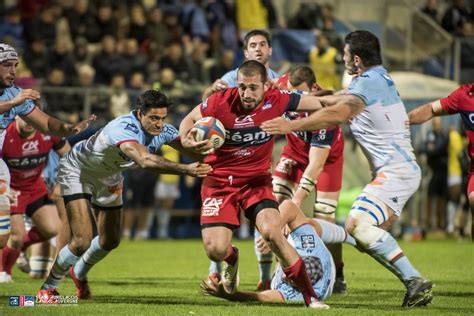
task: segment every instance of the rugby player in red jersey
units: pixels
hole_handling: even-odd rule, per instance
[[[316,97],[298,95],[283,90],[273,89],[267,78],[266,68],[259,61],[250,60],[243,63],[238,70],[238,88],[230,88],[214,94],[193,109],[183,120],[180,127],[182,146],[202,153],[211,148],[207,141],[195,142],[192,125],[202,117],[211,116],[220,120],[226,128],[226,140],[221,148],[207,156],[205,162],[211,165],[213,169],[203,182],[201,193],[203,202],[201,213],[201,225],[204,247],[208,257],[215,262],[224,261],[222,284],[226,292],[234,294],[238,285],[238,249],[231,244],[233,229],[239,227],[239,214],[240,210],[253,222],[272,250],[278,257],[285,273],[301,291],[306,305],[313,308],[328,308],[328,306],[319,302],[308,277],[304,263],[282,234],[281,220],[278,210],[278,204],[272,191],[271,164],[271,155],[275,138],[260,129],[260,124],[265,121],[280,116],[287,111],[308,111],[317,110],[322,107]]]
[[[48,190],[42,178],[42,174],[50,149],[54,150],[61,156],[70,150],[70,146],[64,138],[45,135],[37,131],[18,116],[15,121],[7,128],[3,151],[3,158],[11,174],[11,188],[17,192],[17,204],[11,207],[11,234],[7,246],[3,247],[2,256],[3,270],[11,280],[12,269],[20,253],[32,244],[48,240],[56,235],[60,226],[60,222],[57,211],[52,202],[48,197]],[[25,231],[24,214],[30,217],[34,225],[28,232]]]
[[[408,113],[410,124],[419,124],[427,121],[436,116],[447,115],[459,113],[463,122],[469,142],[468,152],[471,160],[467,193],[472,215],[474,216],[474,131],[474,83],[470,83],[460,87],[448,96],[423,105],[414,109]],[[474,231],[474,220],[471,224],[471,231]]]
[[[317,130],[310,132],[294,132],[286,135],[287,144],[283,148],[280,158],[275,167],[273,175],[273,189],[279,203],[286,199],[292,199],[299,207],[315,187],[317,191],[313,217],[335,223],[335,214],[342,183],[342,175],[344,155],[344,139],[339,126]],[[316,77],[310,66],[301,65],[296,67],[291,71],[278,79],[277,84],[280,88],[308,92],[317,91],[326,94],[331,94],[328,90],[323,91],[316,83]],[[336,281],[334,286],[333,293],[346,293],[346,286],[343,273],[342,244],[327,245],[333,257],[336,268]],[[308,116],[308,113],[296,112],[288,112],[283,115],[290,120]],[[271,274],[268,279],[271,280]]]

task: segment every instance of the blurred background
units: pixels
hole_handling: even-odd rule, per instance
[[[126,1],[50,0],[2,0],[0,4],[0,41],[14,46],[21,55],[16,84],[21,87],[39,89],[42,94],[41,102],[48,113],[74,123],[94,112],[99,118],[94,127],[87,133],[69,140],[73,143],[88,136],[111,119],[129,113],[139,93],[149,89],[160,89],[174,100],[169,122],[177,126],[190,109],[200,103],[204,89],[228,71],[237,67],[243,60],[242,36],[251,29],[265,29],[271,31],[273,52],[270,67],[282,74],[298,64],[306,63],[312,66],[322,87],[338,90],[347,85],[342,58],[345,34],[357,29],[366,29],[378,36],[381,42],[384,64],[390,71],[408,110],[420,104],[446,96],[461,84],[474,81],[474,0],[336,0],[330,1],[304,0],[130,0]],[[469,234],[470,213],[466,205],[464,180],[459,183],[451,165],[460,165],[463,180],[467,179],[468,159],[465,153],[466,142],[457,115],[412,128],[413,142],[424,174],[422,186],[404,210],[402,223],[392,231],[396,236],[417,241],[428,236],[436,238],[466,238]],[[124,237],[132,239],[163,238],[199,238],[200,183],[192,178],[162,175],[158,178],[141,171],[131,171],[126,174]],[[370,178],[367,162],[345,128],[346,140],[343,192],[338,210],[338,222],[343,223],[352,202]],[[162,154],[170,160],[187,162],[170,148],[164,148]],[[239,230],[237,237],[248,238],[252,231]],[[282,138],[277,141],[275,158],[284,142]],[[313,207],[309,197],[305,208],[309,213]]]

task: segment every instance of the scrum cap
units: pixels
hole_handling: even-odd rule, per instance
[[[3,63],[4,61],[11,60],[18,60],[18,55],[14,48],[12,46],[2,43],[0,43],[0,63]]]

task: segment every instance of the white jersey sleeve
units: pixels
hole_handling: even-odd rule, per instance
[[[362,147],[369,161],[374,172],[383,166],[402,163],[406,163],[410,164],[415,163],[415,157],[411,143],[410,132],[406,124],[408,118],[405,107],[396,89],[394,82],[382,66],[377,66],[370,69],[354,79],[348,88],[348,94],[354,95],[362,99],[365,104],[365,110],[352,119],[350,126],[352,132],[356,140]]]

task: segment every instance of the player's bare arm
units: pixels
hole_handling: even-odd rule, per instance
[[[180,138],[175,139],[175,140],[168,144],[170,146],[176,150],[193,159],[197,161],[202,161],[205,156],[205,155],[198,153],[183,147],[183,146],[181,143]]]
[[[304,172],[294,196],[292,200],[297,206],[301,206],[304,200],[308,197],[310,193],[314,188],[317,180],[322,172],[324,168],[325,163],[330,152],[330,148],[315,147],[311,147],[309,154],[309,163]]]
[[[410,124],[420,124],[425,122],[431,119],[435,116],[446,115],[448,114],[443,109],[441,105],[440,100],[436,100],[436,101],[425,104],[418,107],[409,112],[408,115]]]
[[[87,119],[80,122],[76,124],[72,124],[66,123],[51,116],[50,116],[37,108],[30,113],[22,118],[28,123],[34,127],[39,131],[43,133],[61,137],[80,133],[82,131],[88,128],[91,123],[96,120],[96,116],[92,115]]]
[[[224,289],[222,284],[216,279],[209,279],[209,282],[203,281],[200,286],[201,288],[201,292],[205,295],[209,295],[222,298],[231,301],[238,301],[243,302],[247,301],[270,302],[282,302],[283,299],[279,291],[275,290],[268,290],[260,292],[249,292],[237,291],[233,294],[228,294]]]
[[[197,153],[202,153],[207,152],[213,149],[211,145],[208,140],[205,140],[198,142],[195,139],[195,132],[193,131],[193,127],[195,122],[202,118],[200,110],[200,105],[198,105],[182,120],[179,129],[180,138],[182,147],[187,150]]]
[[[40,98],[40,94],[38,91],[31,89],[25,89],[20,91],[13,99],[5,101],[0,101],[0,114],[10,110],[11,109],[22,104],[27,100],[29,99],[34,101]]]
[[[166,173],[167,174],[182,174],[197,177],[204,177],[213,169],[207,164],[203,164],[199,162],[188,164],[175,163],[163,157],[149,153],[146,147],[136,142],[126,142],[121,144],[120,145],[120,150],[128,157],[136,162],[141,168],[149,170],[158,174]]]
[[[363,111],[365,105],[361,98],[351,95],[342,95],[338,96],[331,96],[319,97],[318,99],[324,108],[311,114],[310,116],[299,120],[287,121],[281,118],[277,118],[264,122],[261,127],[269,134],[287,134],[293,131],[309,131],[326,128],[338,125],[347,121]]]

